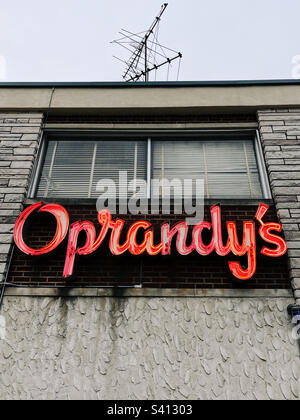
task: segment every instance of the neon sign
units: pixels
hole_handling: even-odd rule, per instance
[[[25,209],[18,218],[14,228],[14,239],[17,246],[21,251],[29,255],[40,255],[48,253],[57,248],[64,239],[69,231],[67,249],[63,273],[63,277],[67,278],[73,274],[75,259],[76,255],[88,255],[96,251],[110,230],[109,248],[112,254],[119,255],[127,251],[134,255],[139,255],[145,252],[151,255],[170,255],[172,239],[176,236],[176,248],[179,254],[187,255],[194,251],[205,257],[214,251],[220,256],[227,256],[230,252],[235,256],[247,256],[248,261],[247,268],[243,268],[239,261],[228,261],[230,272],[239,280],[248,280],[255,274],[257,262],[256,249],[255,221],[243,221],[243,242],[239,243],[236,223],[230,220],[226,223],[228,235],[227,243],[223,244],[221,220],[221,210],[219,205],[210,207],[211,217],[211,222],[203,221],[193,227],[191,244],[187,245],[186,241],[189,227],[185,221],[179,222],[172,227],[167,223],[161,225],[161,240],[158,244],[154,244],[153,226],[147,221],[136,221],[128,229],[125,242],[120,245],[120,236],[125,224],[123,219],[112,220],[111,214],[108,210],[104,209],[99,212],[97,217],[101,228],[97,237],[94,224],[90,221],[76,222],[69,225],[69,215],[65,208],[57,204],[46,204],[39,202]],[[23,236],[23,227],[31,213],[37,209],[41,212],[49,212],[56,217],[56,232],[49,244],[39,249],[33,249],[26,245]],[[273,222],[265,224],[262,220],[269,207],[264,204],[260,204],[255,217],[260,222],[259,234],[264,241],[276,247],[271,249],[264,246],[260,253],[269,257],[279,257],[285,254],[287,246],[283,238],[270,231],[281,232],[283,225]],[[204,230],[210,231],[212,235],[211,241],[208,245],[203,243],[202,234]],[[84,246],[78,247],[78,236],[81,231],[85,232],[86,239]],[[137,243],[137,232],[140,230],[144,231],[144,237],[142,243]]]

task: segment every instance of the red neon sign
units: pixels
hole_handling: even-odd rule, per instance
[[[228,239],[226,244],[222,243],[221,210],[219,205],[211,206],[211,223],[203,220],[193,227],[191,244],[187,245],[186,241],[189,227],[185,221],[176,223],[172,228],[166,223],[161,226],[161,240],[158,244],[154,244],[153,226],[147,221],[137,221],[130,226],[124,243],[120,244],[120,237],[125,223],[123,219],[112,220],[110,211],[103,209],[98,214],[98,221],[101,228],[97,238],[94,224],[90,221],[76,222],[69,226],[69,216],[66,210],[62,206],[55,204],[44,204],[40,202],[29,207],[22,212],[17,221],[14,228],[14,240],[19,249],[29,255],[42,255],[54,250],[64,239],[69,229],[68,243],[63,273],[63,277],[67,278],[73,274],[75,259],[76,255],[89,255],[97,250],[110,230],[109,248],[113,255],[120,255],[127,251],[134,255],[139,255],[146,252],[150,255],[170,255],[172,239],[176,236],[176,247],[179,254],[187,255],[194,251],[203,256],[209,255],[214,251],[221,256],[225,256],[231,253],[236,256],[242,256],[247,255],[248,261],[247,269],[242,267],[239,261],[228,261],[230,272],[239,280],[249,280],[256,272],[256,248],[255,221],[243,221],[243,240],[240,245],[237,235],[236,223],[232,221],[227,222]],[[55,235],[51,242],[43,248],[33,249],[26,245],[23,238],[23,227],[30,214],[40,207],[39,211],[49,212],[55,216],[57,224]],[[261,220],[270,206],[260,204],[255,217],[260,222],[259,234],[263,240],[270,244],[276,245],[276,249],[270,249],[265,246],[261,249],[262,254],[271,257],[281,257],[287,250],[287,245],[283,238],[270,231],[281,232],[283,226],[277,222],[265,223]],[[205,229],[212,232],[212,239],[209,245],[205,245],[202,240],[202,233]],[[85,231],[86,241],[82,247],[77,247],[78,236],[81,231]],[[144,240],[138,245],[136,238],[138,230],[144,231]]]
[[[68,231],[69,223],[69,217],[68,213],[65,208],[57,204],[49,204],[41,206],[44,203],[36,203],[25,209],[18,218],[14,228],[14,239],[16,244],[20,250],[29,255],[41,255],[49,252],[53,250],[62,242],[66,235]],[[42,207],[37,211],[42,212],[50,212],[55,216],[57,224],[56,228],[56,232],[53,239],[49,244],[42,248],[38,249],[32,249],[26,245],[23,239],[23,228],[26,221],[29,215],[35,210],[40,207]]]

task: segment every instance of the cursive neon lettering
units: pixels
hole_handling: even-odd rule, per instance
[[[236,223],[232,221],[226,223],[228,238],[226,245],[223,244],[220,205],[211,206],[211,222],[202,221],[193,227],[191,244],[187,245],[188,226],[186,222],[178,222],[172,228],[167,222],[161,226],[161,243],[154,244],[153,226],[147,221],[136,221],[128,228],[125,242],[120,245],[120,237],[124,227],[125,221],[121,219],[112,220],[110,212],[104,208],[98,214],[98,221],[101,228],[97,238],[94,224],[90,221],[76,222],[69,227],[69,216],[67,212],[62,206],[55,204],[44,205],[41,201],[26,208],[19,217],[14,227],[14,239],[17,246],[22,252],[31,255],[41,255],[52,251],[64,240],[69,228],[69,234],[63,276],[67,278],[73,274],[76,255],[87,255],[96,251],[102,243],[106,236],[110,232],[109,245],[111,253],[115,255],[120,255],[127,251],[134,255],[139,255],[146,252],[150,255],[170,255],[172,240],[176,235],[176,248],[178,253],[182,255],[188,255],[194,250],[204,257],[215,251],[219,256],[225,256],[230,253],[239,257],[246,255],[248,261],[247,268],[243,268],[239,261],[229,261],[228,265],[232,275],[241,280],[248,280],[255,274],[257,262],[256,257],[256,248],[255,225],[253,221],[243,221],[243,230],[242,243],[239,243]],[[56,217],[56,232],[49,244],[39,249],[33,249],[26,245],[23,236],[24,225],[31,214],[36,210],[49,212]],[[264,223],[262,219],[269,207],[262,203],[259,207],[255,216],[261,225],[259,229],[259,233],[262,239],[271,244],[276,245],[276,249],[270,249],[264,246],[261,251],[262,254],[271,257],[280,257],[287,251],[287,245],[283,238],[270,231],[281,232],[283,226],[278,223]],[[203,244],[202,235],[204,229],[211,231],[212,237],[211,242],[207,245]],[[86,235],[85,244],[78,248],[78,238],[81,231]],[[140,243],[137,243],[138,230],[143,238]]]

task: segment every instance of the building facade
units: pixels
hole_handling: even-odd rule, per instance
[[[0,336],[1,370],[0,399],[300,399],[300,368],[297,324],[300,299],[300,84],[295,81],[275,82],[187,83],[4,84],[0,86],[0,277],[1,281]],[[153,231],[153,247],[145,243],[144,252],[130,252],[130,239],[125,253],[107,234],[98,250],[77,256],[75,249],[84,248],[88,235],[93,236],[92,222],[98,236],[101,223],[97,219],[97,199],[103,191],[97,181],[110,178],[120,191],[122,182],[133,193],[137,193],[137,179],[145,182],[145,203],[151,204],[152,178],[172,180],[203,179],[204,220],[211,224],[203,234],[202,252],[190,252],[189,243],[200,236],[190,228],[184,244],[173,241],[170,252],[149,252],[158,246],[162,225],[169,224],[170,229],[187,218],[187,214],[175,212],[176,189],[172,192],[170,208],[163,212],[161,199],[156,212],[123,212],[111,216],[114,224],[117,218],[125,221],[118,245],[126,241],[126,232],[138,221],[146,221]],[[69,217],[70,227],[54,250],[41,255],[29,255],[15,245],[13,231],[20,214],[40,202],[61,205]],[[238,256],[219,251],[216,245],[208,250],[216,204],[221,213],[221,234],[224,247],[227,240],[226,222],[234,220],[240,244],[248,226],[255,228],[255,256],[249,247]],[[21,237],[31,249],[38,249],[48,245],[58,229],[53,213],[33,211],[24,225]],[[260,251],[268,245],[271,253],[275,246],[264,243],[259,227],[269,223],[281,223],[282,231],[277,233],[287,244],[287,251],[275,258]],[[79,224],[74,248],[70,247],[71,227],[81,221],[90,221],[86,230]],[[268,207],[261,222],[255,213],[262,202]],[[233,274],[231,260],[239,262],[240,279]],[[117,206],[130,200],[119,193]],[[141,245],[143,238],[140,231],[135,238],[135,244]],[[257,264],[249,274],[253,258]],[[160,198],[165,192],[163,184]]]

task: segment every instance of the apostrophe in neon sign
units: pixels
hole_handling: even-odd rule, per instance
[[[14,228],[14,240],[19,249],[29,255],[42,255],[54,250],[63,240],[69,231],[67,250],[63,273],[63,277],[67,278],[73,274],[75,259],[76,255],[89,255],[97,250],[110,230],[109,248],[113,255],[120,255],[127,251],[134,255],[139,255],[146,252],[150,255],[170,255],[172,239],[176,236],[176,248],[179,254],[187,255],[194,251],[203,256],[207,256],[214,251],[221,256],[225,256],[231,253],[240,257],[246,255],[248,260],[247,268],[243,268],[239,261],[228,261],[229,269],[235,277],[241,280],[249,280],[256,272],[256,246],[255,221],[243,221],[243,242],[239,243],[236,223],[232,221],[227,222],[228,239],[226,244],[223,243],[221,221],[221,210],[219,205],[211,206],[211,222],[203,221],[194,226],[192,233],[192,241],[188,246],[186,242],[189,227],[185,221],[178,222],[172,228],[167,222],[161,226],[161,233],[160,242],[155,245],[153,227],[149,221],[137,221],[130,226],[124,243],[120,244],[120,237],[125,223],[123,219],[112,220],[111,213],[103,208],[98,214],[98,221],[101,227],[99,234],[96,238],[96,230],[94,225],[91,221],[75,222],[69,226],[69,215],[65,208],[57,204],[46,204],[39,202],[25,209],[19,217]],[[30,214],[40,207],[39,211],[52,213],[56,219],[56,232],[51,242],[42,248],[38,249],[32,249],[25,244],[23,237],[23,227]],[[287,246],[283,238],[270,231],[281,232],[283,225],[273,222],[265,224],[262,220],[269,206],[261,203],[255,216],[260,224],[259,233],[262,239],[268,243],[276,246],[273,250],[264,246],[261,251],[262,254],[271,257],[279,257],[285,254]],[[203,244],[202,235],[204,230],[211,231],[212,237],[210,244]],[[78,235],[84,230],[86,239],[84,246],[78,247]],[[136,238],[138,230],[143,231],[143,241],[138,244]]]

